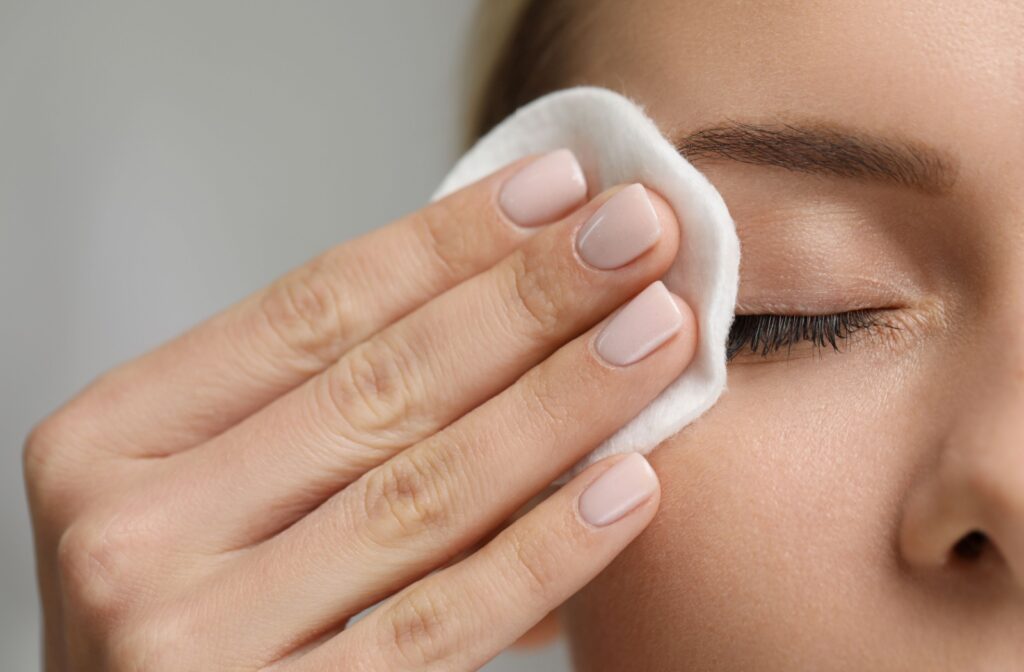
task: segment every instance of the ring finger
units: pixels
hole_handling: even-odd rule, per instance
[[[132,457],[168,455],[191,448],[227,429],[329,366],[345,351],[461,281],[489,267],[530,237],[538,225],[553,222],[585,201],[586,187],[581,169],[567,149],[525,159],[416,212],[326,252],[271,285],[165,345],[104,375],[68,404],[62,415],[77,418],[78,444],[101,446],[105,452]],[[117,423],[105,422],[109,400],[118,399]]]

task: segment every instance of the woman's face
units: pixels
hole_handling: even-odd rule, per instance
[[[839,339],[840,353],[805,342],[763,356],[747,352],[730,363],[728,390],[714,409],[650,455],[663,483],[662,507],[652,526],[606,572],[568,604],[564,612],[579,669],[934,670],[1009,670],[1024,667],[1024,188],[1024,5],[1016,0],[886,0],[738,2],[651,1],[601,4],[580,24],[578,81],[612,87],[636,98],[718,187],[735,217],[742,245],[739,314],[831,314],[865,309],[877,325]]]

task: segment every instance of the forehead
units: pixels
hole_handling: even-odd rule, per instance
[[[752,2],[645,0],[633,2],[602,2],[580,33],[582,80],[615,87],[640,100],[666,131],[675,132],[732,119],[753,120],[821,119],[875,132],[907,134],[960,154],[1021,157],[1024,143],[1024,4],[1016,0],[945,1],[917,0],[848,0]]]

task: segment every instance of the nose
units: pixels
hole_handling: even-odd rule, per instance
[[[903,560],[912,567],[922,569],[962,567],[982,564],[995,565],[998,573],[1010,581],[1020,594],[1024,594],[1024,360],[1023,356],[1013,369],[1004,366],[998,393],[993,384],[984,398],[964,408],[948,433],[933,465],[917,481],[908,492],[900,528],[899,545]]]

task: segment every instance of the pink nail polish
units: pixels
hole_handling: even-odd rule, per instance
[[[638,453],[631,453],[606,470],[582,492],[578,500],[578,509],[582,518],[591,525],[601,527],[614,523],[648,499],[656,491],[658,484],[657,477],[653,469],[644,457]]]
[[[507,217],[519,226],[530,227],[552,223],[584,203],[587,195],[586,179],[577,160],[569,149],[558,149],[531,162],[509,178],[503,186],[499,196],[499,206]]]
[[[673,297],[661,281],[657,281],[646,288],[617,313],[598,335],[595,341],[595,349],[604,360],[616,366],[625,366],[643,359],[679,331],[683,322],[682,315]]]
[[[580,230],[577,236],[576,246],[580,257],[590,265],[603,270],[618,268],[637,258],[656,243],[661,233],[660,222],[645,188],[639,184],[634,184],[620,190],[601,206]]]

